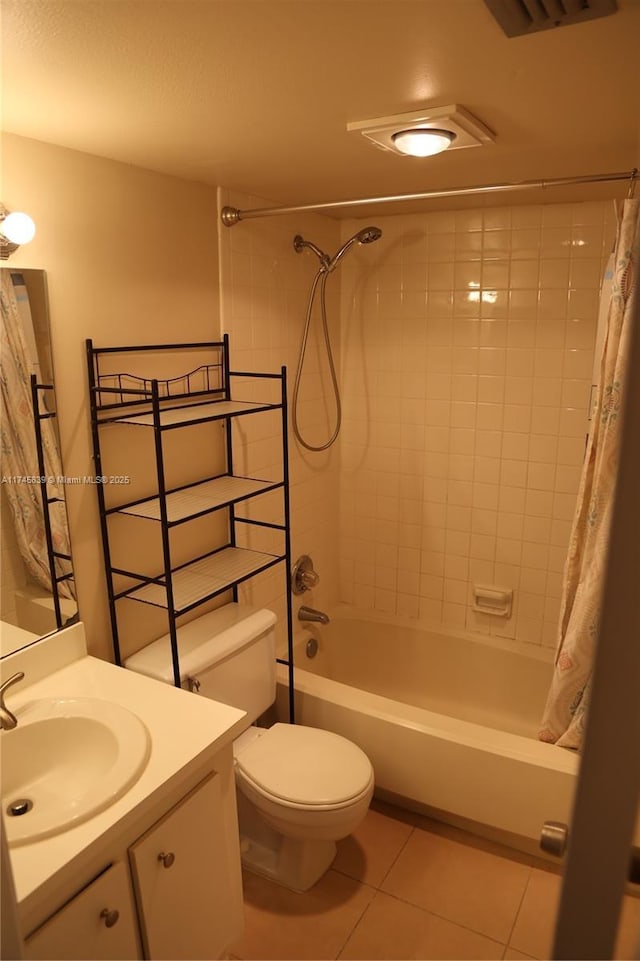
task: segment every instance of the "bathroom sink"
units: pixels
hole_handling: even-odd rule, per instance
[[[135,714],[112,702],[91,698],[36,699],[18,712],[18,727],[2,733],[0,739],[1,799],[8,845],[24,844],[62,832],[103,810],[123,795],[137,780],[146,766],[150,751],[150,740],[147,728]]]

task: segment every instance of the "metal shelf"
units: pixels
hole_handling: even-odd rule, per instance
[[[274,555],[236,547],[227,547],[216,553],[192,562],[171,572],[171,581],[173,593],[173,613],[178,616],[207,600],[285,559],[285,555]],[[166,582],[163,575],[163,583],[150,583],[125,594],[129,599],[168,609]]]
[[[204,481],[167,493],[165,498],[167,523],[177,524],[204,514],[282,487],[284,483],[258,479],[227,475]],[[159,522],[163,521],[162,512],[162,502],[160,497],[153,497],[114,509],[112,513],[127,514]]]
[[[237,401],[216,401],[197,405],[189,404],[183,406],[160,409],[158,413],[158,421],[156,425],[156,416],[153,411],[149,413],[127,415],[110,419],[112,423],[127,424],[135,426],[165,429],[175,428],[247,414],[281,408],[280,404],[265,404]]]

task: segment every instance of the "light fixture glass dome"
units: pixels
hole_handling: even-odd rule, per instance
[[[31,241],[35,235],[36,230],[34,222],[28,214],[21,212],[12,212],[5,217],[0,223],[0,232],[12,243],[18,245],[22,245]]]
[[[395,148],[402,153],[413,156],[422,157],[434,155],[447,149],[456,137],[451,131],[442,129],[421,127],[416,127],[398,131],[391,136]]]

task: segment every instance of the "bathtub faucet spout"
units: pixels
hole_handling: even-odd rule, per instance
[[[318,610],[305,606],[301,606],[298,612],[298,617],[299,621],[316,622],[323,624],[328,624],[330,619],[327,614]]]

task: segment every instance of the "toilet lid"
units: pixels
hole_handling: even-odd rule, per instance
[[[353,799],[364,792],[372,779],[372,767],[368,758],[360,748],[341,736],[322,730],[301,726],[277,723],[243,750],[236,757],[237,770],[264,793],[294,804],[309,805],[339,805]]]

